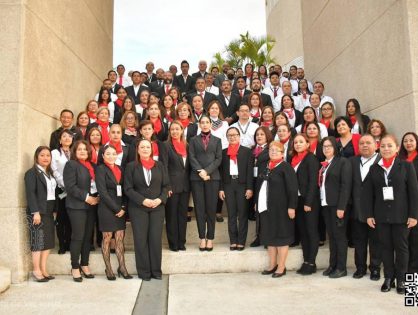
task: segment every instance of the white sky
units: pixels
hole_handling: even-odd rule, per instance
[[[162,67],[167,70],[171,64],[175,64],[180,72],[180,63],[184,58],[190,63],[190,73],[197,71],[198,61],[202,59],[207,60],[209,65],[215,52],[224,51],[224,46],[248,30],[252,36],[264,36],[266,32],[265,5],[265,0],[146,0],[115,0],[114,19],[114,52],[113,56],[114,66],[120,63],[124,64],[126,69],[144,71],[146,62],[153,61],[156,68]]]

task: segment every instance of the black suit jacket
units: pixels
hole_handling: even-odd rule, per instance
[[[205,71],[204,76],[201,75],[200,71],[197,72],[192,74],[192,77],[196,79],[201,77],[205,78],[204,77],[209,73]]]
[[[90,194],[91,181],[91,177],[88,169],[75,160],[71,160],[66,163],[64,169],[63,176],[65,187],[67,193],[66,202],[66,207],[72,209],[77,209],[86,210],[90,207],[85,201],[88,194]]]
[[[327,205],[337,207],[337,210],[346,210],[347,205],[351,194],[352,176],[351,163],[346,159],[342,157],[334,157],[330,164],[326,173],[325,184],[325,189]]]
[[[233,93],[232,92],[229,101],[229,105],[226,104],[225,96],[221,92],[218,96],[218,99],[220,103],[222,108],[222,112],[225,118],[231,117],[235,121],[237,120],[237,116],[236,111],[237,113],[240,103],[239,96]]]
[[[126,144],[127,145],[123,146],[122,147],[123,154],[121,164],[120,166],[122,170],[124,170],[128,162],[129,146]],[[98,153],[97,165],[100,165],[104,164],[103,156],[104,150],[104,146],[101,146]]]
[[[182,73],[181,75],[176,76],[173,81],[173,85],[178,87],[182,96],[184,95],[182,94],[187,94],[193,91],[194,89],[195,84],[195,80],[192,76],[188,75],[185,84]]]
[[[372,209],[367,210],[365,209],[366,205],[365,201],[366,199],[366,192],[364,188],[366,184],[370,179],[370,170],[363,182],[361,178],[360,166],[361,160],[361,156],[354,156],[349,159],[351,163],[352,167],[352,193],[351,198],[352,210],[350,216],[354,219],[358,220],[362,222],[366,222],[367,218],[366,214],[372,212]],[[382,158],[379,154],[375,159],[374,164],[376,164]]]
[[[240,146],[238,152],[237,158],[238,168],[238,182],[246,186],[246,190],[253,190],[253,174],[254,160],[252,150],[244,146]],[[230,158],[227,154],[227,149],[222,150],[222,160],[220,170],[222,178],[221,185],[221,189],[223,189],[223,185],[231,183],[230,168]]]
[[[116,213],[120,212],[121,208],[125,206],[125,201],[123,196],[117,196],[117,186],[118,184],[122,185],[123,181],[122,177],[120,183],[117,183],[115,178],[111,170],[106,165],[102,164],[96,168],[96,184],[98,192],[100,196],[99,211],[110,211]],[[119,167],[121,169],[117,164],[115,167]]]
[[[117,92],[122,86],[117,83],[116,82],[114,87],[110,89],[113,94],[117,94]]]
[[[206,111],[208,107],[208,106],[212,101],[217,100],[217,96],[209,92],[205,92],[204,98],[203,101],[203,106]],[[187,95],[188,103],[191,104],[192,104],[192,100],[193,96],[198,95],[200,95],[196,92],[192,92]]]
[[[192,138],[197,135],[198,130],[198,126],[197,123],[190,123],[187,128],[186,133],[186,140],[189,144],[191,138]]]
[[[141,91],[145,90],[149,90],[148,86],[141,84],[138,90],[138,92],[136,95],[135,92],[133,85],[126,87],[126,91],[128,95],[132,97],[134,100],[135,104],[139,104],[140,102],[139,98]]]
[[[296,174],[298,179],[298,183],[299,191],[301,195],[304,199],[304,205],[311,207],[316,203],[318,205],[319,199],[318,176],[320,165],[317,159],[310,151],[300,163],[297,169]]]
[[[157,79],[157,77],[155,73],[151,73],[153,74],[150,77],[149,75],[147,79],[144,83],[149,86],[149,84],[156,81]]]
[[[127,163],[131,162],[136,160],[137,150],[136,152],[136,147],[139,141],[142,137],[140,135],[129,145]],[[162,141],[156,140],[156,141],[158,148],[159,153],[158,157],[158,161],[162,163],[163,165],[167,165],[167,154],[166,147]]]
[[[177,154],[173,145],[170,141],[165,142],[167,154],[167,167],[170,185],[169,191],[171,190],[175,193],[187,192],[190,191],[190,165],[188,155],[184,164],[183,162],[183,157]]]
[[[135,161],[129,163],[126,167],[124,175],[124,191],[129,199],[128,207],[129,211],[136,211],[142,208],[143,209],[150,209],[142,205],[142,204],[145,199],[154,199],[158,198],[162,200],[162,204],[160,206],[166,203],[169,184],[168,176],[165,167],[162,163],[156,162],[155,166],[151,170],[151,177],[150,186],[147,185],[144,174],[142,165]]]
[[[60,133],[63,129],[63,127],[58,128],[58,129],[51,133],[50,139],[50,143],[49,148],[50,146],[51,151],[55,149],[59,149],[60,142],[59,135]],[[73,143],[78,140],[83,140],[83,136],[82,133],[78,127],[72,126],[71,129],[68,129],[72,132],[73,136]]]
[[[32,214],[38,212],[45,215],[47,207],[47,185],[46,181],[42,172],[35,167],[31,167],[25,174],[24,178],[27,203],[27,213]]]
[[[249,94],[251,94],[251,91],[247,89],[244,89],[244,93],[242,98],[237,87],[235,87],[232,91],[232,93],[236,94],[238,96],[240,103],[240,104],[244,104],[244,102],[243,101],[246,96],[247,96],[247,102],[248,100]],[[250,103],[245,103],[245,104],[249,104]]]
[[[402,224],[406,224],[408,218],[418,218],[418,192],[417,176],[414,167],[411,163],[396,158],[388,176],[388,186],[393,187],[394,200],[388,201],[383,200],[383,187],[386,186],[383,168],[377,164],[373,165],[370,169],[370,180],[365,183],[365,208],[367,218],[374,217],[377,223]]]
[[[209,141],[206,151],[204,148],[204,146],[201,135],[193,137],[190,141],[189,146],[189,155],[191,167],[191,171],[190,178],[193,181],[197,181],[202,180],[198,173],[198,170],[204,169],[212,180],[220,180],[219,166],[220,166],[222,159],[222,149],[221,140],[215,136],[211,135]]]
[[[268,94],[262,93],[260,93],[261,99],[262,99],[262,103],[263,107],[266,106],[273,106],[271,98]],[[246,95],[244,95],[242,102],[242,103],[249,104],[249,95],[251,92],[250,93]]]
[[[150,87],[151,92],[157,93],[160,97],[161,98],[165,95],[164,82],[165,81],[161,80],[162,82],[162,86],[159,86],[158,84],[158,80],[155,80],[149,84],[149,89]]]

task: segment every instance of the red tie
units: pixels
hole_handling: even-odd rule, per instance
[[[277,96],[277,88],[274,88],[274,98],[278,97]]]
[[[240,90],[240,96],[242,99],[243,95],[243,90]]]
[[[119,76],[119,85],[122,85],[122,80],[123,80],[122,76]]]
[[[200,91],[200,97],[201,95],[202,99],[204,98],[203,94],[203,90],[201,93]]]
[[[167,96],[169,93],[169,86],[167,83],[165,93]]]
[[[325,161],[323,162],[321,162],[322,167],[319,172],[318,181],[318,186],[321,187],[323,182],[324,178],[323,174],[327,168],[329,164],[329,162]]]

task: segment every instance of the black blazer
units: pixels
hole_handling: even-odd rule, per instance
[[[325,183],[325,187],[326,199],[328,206],[332,206],[337,207],[337,210],[346,210],[347,205],[351,194],[352,176],[351,163],[346,158],[340,157],[335,156],[328,167],[326,174]]]
[[[120,164],[122,170],[124,170],[128,162],[129,146],[127,145],[123,146],[122,147],[123,154],[122,158],[121,165]],[[104,150],[104,146],[101,146],[98,153],[97,165],[101,165],[104,164],[103,156]]]
[[[323,148],[321,143],[319,142],[321,141],[318,141],[315,153],[314,154],[318,160],[320,162],[326,161],[325,160],[325,156],[323,152]]]
[[[148,86],[141,84],[138,90],[138,92],[136,95],[135,92],[133,85],[129,86],[125,88],[128,95],[132,97],[134,99],[134,103],[136,104],[140,104],[140,102],[139,97],[142,90],[149,90]]]
[[[364,188],[369,180],[370,182],[370,169],[363,182],[361,176],[360,168],[361,156],[354,156],[349,159],[351,163],[352,167],[352,193],[351,198],[352,210],[350,216],[354,219],[358,220],[365,223],[367,220],[366,214],[372,212],[372,209],[366,211],[365,208],[366,192]],[[378,163],[382,157],[378,154],[374,162],[374,164]]]
[[[238,168],[238,183],[245,185],[247,190],[253,190],[253,176],[254,158],[252,152],[252,150],[244,146],[240,146],[238,152],[237,158]],[[222,150],[222,160],[220,170],[222,178],[221,185],[221,189],[223,189],[223,185],[231,183],[230,168],[230,158],[227,154],[227,149]]]
[[[418,186],[416,173],[413,164],[406,161],[402,161],[397,157],[388,176],[388,186],[393,187],[394,197],[394,201],[383,201],[383,187],[386,187],[383,168],[377,164],[373,165],[370,169],[370,180],[366,182],[365,189],[365,208],[367,218],[374,217],[377,223],[400,224],[406,224],[408,218],[418,218]]]
[[[162,163],[156,162],[155,166],[151,170],[151,179],[150,186],[147,185],[145,179],[142,165],[136,161],[128,163],[126,167],[124,175],[124,191],[129,199],[128,207],[129,211],[134,211],[142,208],[149,209],[141,204],[146,199],[154,199],[158,198],[162,200],[162,202],[160,206],[166,203],[168,190],[169,186],[169,182],[165,167]]]
[[[222,92],[220,92],[219,96],[218,94],[218,99],[220,103],[222,108],[222,112],[225,118],[231,117],[235,120],[233,121],[237,120],[237,116],[236,112],[238,111],[239,106],[241,103],[238,95],[231,93],[231,95],[229,101],[229,105],[226,104],[226,101],[224,96]]]
[[[115,83],[114,87],[113,87],[110,89],[113,94],[117,94],[118,91],[122,86],[117,83]]]
[[[197,72],[192,74],[192,77],[196,79],[201,77],[205,78],[204,77],[209,73],[205,71],[204,75],[203,77],[201,73],[200,72],[200,71]]]
[[[149,87],[149,84],[156,81],[157,79],[157,77],[155,73],[152,73],[151,76],[150,75],[149,77],[147,73],[147,80],[144,83],[148,85]]]
[[[191,138],[192,138],[197,135],[198,130],[198,126],[197,123],[190,123],[187,128],[186,133],[186,140],[189,144]]]
[[[261,97],[262,101],[263,108],[265,106],[273,106],[271,98],[268,94],[263,93],[259,93]],[[249,104],[249,94],[245,95],[244,93],[244,96],[242,100],[242,104],[243,103]]]
[[[115,214],[119,212],[121,208],[125,206],[125,201],[123,196],[117,197],[117,186],[118,184],[111,170],[106,165],[102,164],[96,168],[96,184],[99,195],[100,196],[99,211],[102,209],[108,211],[114,212]],[[123,181],[123,176],[119,184],[122,185]]]
[[[85,210],[89,209],[89,205],[85,202],[86,198],[90,193],[91,181],[91,177],[88,169],[75,160],[71,160],[66,163],[64,169],[63,176],[65,187],[67,193],[66,202],[66,207],[72,209],[78,209]]]
[[[317,159],[310,151],[300,163],[297,169],[296,173],[298,181],[299,192],[304,199],[304,205],[311,207],[315,204],[318,204],[319,199],[318,176],[320,165]]]
[[[160,97],[161,98],[165,95],[164,82],[165,81],[161,80],[162,82],[162,86],[160,86],[159,87],[157,79],[149,84],[149,89],[150,87],[151,92],[157,93]]]
[[[60,145],[60,141],[59,136],[60,132],[65,128],[61,127],[51,133],[49,146],[51,150],[51,151],[55,149],[59,149]],[[73,136],[73,143],[78,140],[83,140],[83,136],[81,130],[75,126],[73,126],[69,129]]]
[[[33,167],[26,172],[24,177],[26,194],[27,204],[27,213],[32,214],[38,212],[45,215],[47,207],[47,185],[46,181],[42,172],[35,167]]]
[[[221,163],[222,159],[222,149],[221,140],[215,136],[211,135],[209,141],[206,151],[204,148],[204,146],[201,135],[193,137],[190,141],[189,146],[189,156],[191,167],[190,179],[193,181],[197,181],[202,180],[197,171],[197,170],[204,169],[211,178],[211,180],[219,180],[221,179],[219,171],[219,167]]]
[[[195,80],[192,76],[188,75],[187,74],[186,83],[184,81],[182,73],[173,79],[173,85],[179,88],[182,97],[185,94],[192,92],[194,89],[195,84]]]
[[[209,92],[205,92],[204,98],[203,101],[203,107],[206,111],[211,102],[218,99],[216,95]],[[187,99],[189,104],[192,104],[192,100],[193,96],[197,95],[201,95],[195,92],[192,92],[187,95]]]
[[[166,147],[167,153],[167,167],[170,185],[169,190],[173,191],[173,193],[177,193],[186,192],[190,191],[190,165],[188,156],[186,157],[186,161],[187,162],[183,163],[183,157],[177,154],[173,145],[171,142],[168,141],[164,143]]]
[[[247,96],[247,100],[248,100],[249,94],[253,93],[249,90],[245,88],[244,91],[243,97],[242,98],[239,92],[239,90],[236,86],[232,91],[232,93],[236,94],[238,96],[240,103],[241,104],[245,103],[243,101],[245,96]],[[244,104],[248,104],[250,103],[246,103]]]
[[[166,147],[162,141],[156,140],[156,141],[158,148],[159,153],[158,160],[160,162],[164,165],[167,165],[167,154]],[[141,138],[140,135],[129,145],[127,163],[131,162],[136,160],[136,154],[137,156],[136,148],[137,144]]]

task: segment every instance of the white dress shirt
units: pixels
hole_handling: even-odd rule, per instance
[[[59,149],[55,149],[51,151],[51,168],[53,175],[55,178],[58,185],[61,189],[65,188],[64,184],[63,175],[64,168],[68,160],[62,149],[61,148]]]
[[[205,88],[206,92],[212,93],[213,94],[217,96],[219,95],[219,88],[213,85],[212,86],[208,86]]]
[[[360,159],[360,166],[361,180],[364,181],[364,180],[368,174],[371,166],[373,165],[378,155],[376,152],[372,157],[368,158],[362,157]]]
[[[330,158],[332,159],[328,161],[329,165],[328,166],[322,174],[323,178],[322,183],[320,189],[321,206],[326,206],[328,205],[326,199],[326,190],[325,188],[326,174],[329,168],[330,167],[333,160],[333,158]]]
[[[256,131],[259,126],[258,124],[254,123],[249,120],[246,125],[242,125],[239,121],[231,125],[232,126],[236,127],[240,132],[240,144],[251,149],[255,144],[254,137]]]
[[[132,81],[130,77],[128,75],[124,74],[122,78],[122,85],[123,87],[127,87],[131,85],[132,85]],[[120,79],[119,80],[120,76],[118,74],[117,76],[116,83],[120,84],[119,83]]]
[[[55,191],[57,183],[54,177],[46,174],[44,170],[41,166],[37,164],[38,171],[43,174],[44,177],[46,181],[47,187],[47,201],[51,201],[55,200]]]
[[[283,93],[280,87],[276,86],[277,91],[277,95],[278,96],[274,97],[274,88],[275,87],[271,86],[267,88],[263,88],[262,93],[269,95],[272,101],[274,112],[278,112],[281,108],[281,97],[283,94]]]

